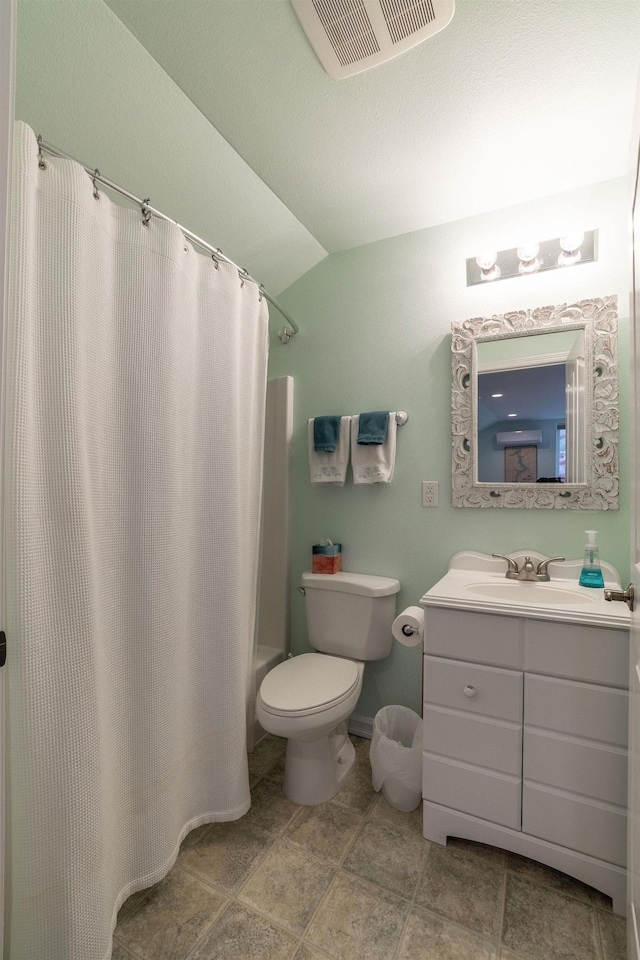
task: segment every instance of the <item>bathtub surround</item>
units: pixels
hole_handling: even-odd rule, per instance
[[[526,544],[548,556],[581,556],[587,515],[582,511],[470,511],[451,508],[451,414],[450,331],[453,320],[612,294],[618,295],[621,429],[619,446],[621,487],[618,512],[598,512],[598,535],[602,558],[616,565],[625,584],[629,573],[628,541],[630,528],[628,439],[629,433],[627,183],[622,178],[336,253],[319,264],[282,294],[283,305],[298,319],[304,332],[283,350],[271,349],[269,375],[292,374],[296,380],[293,462],[292,648],[296,654],[307,649],[303,602],[296,590],[302,570],[308,569],[308,545],[326,536],[344,542],[343,569],[397,577],[403,583],[397,609],[416,602],[446,571],[450,557],[462,548],[506,554]],[[329,402],[334,409],[358,410],[403,407],[412,414],[404,430],[392,485],[351,486],[339,490],[309,485],[306,451],[306,421]],[[569,222],[600,225],[600,259],[574,270],[560,270],[467,288],[463,261],[487,243],[499,250],[520,244],[522,235],[561,236]],[[419,651],[395,644],[388,660],[369,665],[356,715],[371,719],[382,705],[398,702],[420,712],[421,679]],[[421,507],[421,481],[426,478],[440,482],[439,508],[426,510]]]

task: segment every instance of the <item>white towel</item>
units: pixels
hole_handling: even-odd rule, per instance
[[[324,484],[344,486],[349,460],[349,433],[351,417],[343,416],[340,423],[340,430],[335,452],[314,451],[314,419],[308,420],[308,451],[310,470],[310,479],[312,484]]]
[[[391,483],[393,476],[395,463],[396,445],[396,419],[395,412],[390,412],[386,436],[383,444],[358,444],[359,416],[352,416],[351,421],[351,455],[354,484]]]

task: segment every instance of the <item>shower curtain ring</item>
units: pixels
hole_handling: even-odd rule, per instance
[[[97,167],[94,172],[94,177],[92,178],[93,186],[93,195],[96,200],[100,200],[100,194],[96,179],[100,175],[100,171]]]
[[[263,293],[264,285],[260,284],[258,288],[259,296],[259,302],[261,303],[263,299]]]
[[[151,198],[147,198],[143,200],[141,206],[141,210],[143,221],[143,226],[148,226],[152,216],[151,212],[147,206]]]
[[[212,253],[211,256],[214,263],[215,269],[218,270],[219,268],[219,262],[216,257],[214,253]]]
[[[38,150],[38,165],[40,169],[46,169],[47,165],[42,152],[42,146],[43,138],[40,134],[37,136]]]

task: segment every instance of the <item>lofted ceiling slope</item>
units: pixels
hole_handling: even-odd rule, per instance
[[[458,0],[453,21],[444,31],[390,62],[346,80],[333,81],[318,63],[288,0],[106,0],[111,8],[229,143],[328,251],[335,251],[624,175],[640,58],[640,2],[634,0]]]

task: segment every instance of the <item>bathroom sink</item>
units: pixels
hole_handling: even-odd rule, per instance
[[[476,596],[484,598],[528,605],[533,604],[547,607],[551,605],[591,605],[597,598],[601,598],[601,593],[593,590],[593,594],[598,593],[597,597],[583,592],[585,588],[571,588],[567,589],[548,583],[542,583],[519,581],[488,582],[484,580],[478,582],[464,583],[463,589]]]

